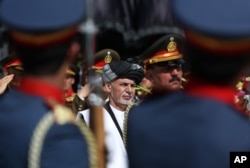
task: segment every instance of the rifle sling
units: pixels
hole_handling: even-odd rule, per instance
[[[120,134],[122,139],[123,139],[123,134],[121,129],[115,116],[114,113],[110,107],[109,102],[107,102],[104,107],[110,115],[117,129]]]

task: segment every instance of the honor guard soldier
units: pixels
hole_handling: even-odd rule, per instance
[[[176,91],[154,99],[149,101],[145,100],[139,105],[131,109],[128,125],[127,146],[130,168],[148,168],[157,167],[186,168],[230,168],[230,163],[230,152],[241,152],[250,151],[250,123],[248,118],[237,111],[234,101],[235,91],[235,84],[245,70],[249,68],[250,58],[250,24],[248,16],[250,16],[250,1],[220,0],[212,0],[204,2],[199,0],[174,0],[172,4],[173,15],[185,31],[185,42],[183,55],[189,60],[190,66],[190,76],[189,81],[181,92]],[[250,166],[232,165],[232,167],[248,167]]]
[[[81,111],[89,108],[87,100],[87,97],[91,90],[91,86],[88,83],[88,71],[90,70],[94,70],[99,78],[100,82],[103,83],[101,77],[102,70],[103,66],[111,62],[120,60],[120,56],[118,52],[112,49],[103,49],[94,54],[94,64],[89,68],[87,64],[87,62],[84,62],[85,71],[84,80],[84,86],[77,92],[77,96],[75,96],[75,97],[72,104],[73,111],[77,114],[78,111]],[[106,95],[104,90],[103,95],[104,100],[108,99],[107,98],[107,93]]]
[[[152,85],[152,94],[155,95],[163,94],[164,93],[175,90],[181,90],[182,74],[183,76],[182,66],[184,63],[183,57],[181,52],[183,44],[184,36],[177,34],[169,34],[164,36],[159,39],[148,48],[148,49],[139,57],[144,60],[145,72],[145,78],[151,81]]]
[[[78,26],[83,20],[86,5],[84,0],[76,0],[72,1],[64,0],[44,0],[40,1],[26,0],[21,1],[16,0],[1,1],[0,12],[1,21],[10,30],[10,39],[13,43],[15,51],[22,63],[24,69],[24,73],[19,88],[0,98],[0,105],[1,109],[0,118],[0,141],[1,145],[0,154],[1,156],[0,167],[11,168],[30,168],[41,167],[54,168],[58,167],[63,168],[87,168],[96,166],[95,146],[92,134],[84,124],[76,122],[74,116],[64,104],[63,81],[65,77],[65,71],[77,55],[79,48],[79,44],[75,42],[75,35],[78,29]]]

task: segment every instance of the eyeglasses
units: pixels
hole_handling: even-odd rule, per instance
[[[166,71],[170,71],[169,72],[174,70],[175,68],[178,72],[179,71],[182,69],[182,64],[178,63],[169,62],[165,61],[166,62],[160,62],[155,64],[156,66],[163,67]]]

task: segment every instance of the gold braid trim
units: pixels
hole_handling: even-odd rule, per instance
[[[128,118],[130,110],[136,103],[133,102],[129,104],[126,109],[124,118],[123,127],[123,142],[126,149],[127,146],[127,131],[128,123],[127,125],[128,121]]]
[[[40,158],[45,138],[49,130],[52,126],[55,123],[63,125],[63,124],[70,123],[65,121],[63,123],[59,123],[57,122],[54,114],[50,111],[40,120],[35,129],[32,136],[28,154],[28,168],[40,168]],[[97,150],[93,134],[92,133],[88,127],[81,121],[76,121],[78,122],[74,122],[71,124],[75,124],[79,129],[81,133],[85,139],[88,147],[89,158],[89,162],[90,168],[97,168]]]
[[[52,112],[50,112],[44,116],[40,121],[36,127],[34,131],[32,136],[30,145],[29,149],[28,158],[28,168],[40,168],[40,158],[42,150],[43,143],[46,135],[51,126],[53,125],[54,121],[53,117]]]

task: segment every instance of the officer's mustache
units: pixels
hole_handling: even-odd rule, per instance
[[[181,82],[181,78],[180,78],[176,76],[172,76],[172,77],[169,81],[169,83],[176,81]]]

